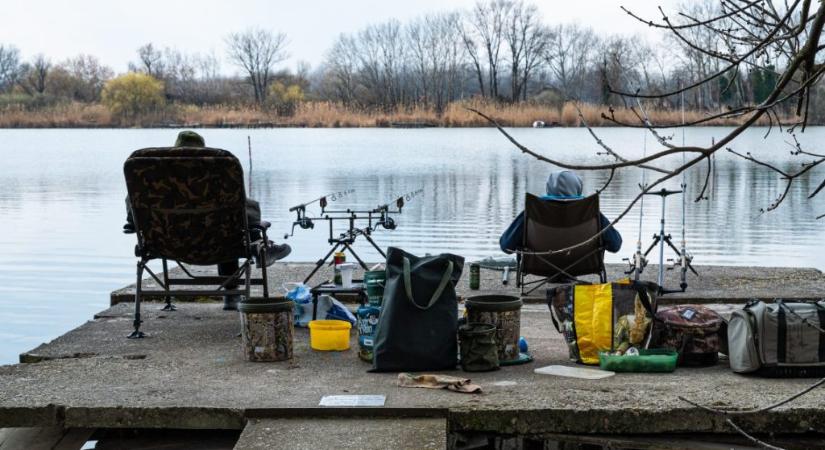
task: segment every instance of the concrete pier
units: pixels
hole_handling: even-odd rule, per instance
[[[660,304],[697,303],[743,303],[751,299],[771,300],[778,297],[789,299],[811,299],[825,297],[825,277],[821,271],[811,268],[734,266],[696,266],[699,277],[688,271],[688,289],[684,292],[668,294],[660,298]],[[506,285],[502,283],[503,272],[481,269],[480,290],[469,290],[469,268],[465,264],[465,268],[457,286],[457,292],[460,297],[485,294],[520,295],[516,283],[516,273],[513,269]],[[285,283],[302,281],[315,265],[310,263],[277,263],[268,269],[270,293],[283,293]],[[111,292],[110,303],[134,302],[134,284]],[[627,276],[624,272],[628,266],[621,264],[606,264],[608,280],[617,280]],[[679,270],[666,270],[665,275],[665,288],[679,288]],[[314,285],[332,277],[331,267],[323,267],[307,284]],[[655,265],[650,265],[644,271],[642,279],[655,282],[659,268]],[[525,302],[544,303],[544,289],[540,289],[525,298]],[[197,274],[214,274],[214,268],[207,267],[198,269]],[[143,285],[154,289],[158,286],[148,277]],[[586,276],[582,279],[597,282],[598,277]],[[181,272],[176,268],[171,271],[174,276],[180,276]],[[359,269],[354,276],[360,277],[362,273]]]
[[[744,410],[763,406],[783,399],[813,383],[811,379],[770,379],[732,374],[725,360],[709,368],[680,368],[671,374],[619,374],[607,379],[591,381],[534,374],[533,369],[553,364],[569,364],[565,343],[553,327],[545,304],[528,304],[523,307],[521,334],[528,340],[535,362],[486,373],[465,373],[458,370],[446,373],[467,377],[483,387],[483,394],[473,395],[437,390],[397,387],[396,374],[366,372],[371,367],[357,358],[357,337],[353,329],[350,351],[320,352],[310,350],[308,329],[296,329],[293,360],[279,363],[248,363],[241,359],[239,313],[222,311],[217,303],[179,303],[177,312],[163,312],[158,304],[148,303],[144,307],[146,340],[126,340],[131,327],[133,304],[117,303],[94,316],[90,321],[58,338],[20,355],[22,364],[0,366],[0,427],[61,427],[65,429],[140,428],[244,430],[236,448],[262,448],[258,444],[297,426],[320,433],[291,434],[292,447],[321,442],[312,440],[321,435],[353,443],[358,429],[367,430],[362,438],[380,448],[442,448],[449,433],[488,433],[529,436],[586,435],[661,435],[711,433],[734,434],[723,418],[679,400],[679,396],[720,409]],[[822,274],[814,269],[699,268],[703,281],[713,280],[702,297],[698,286],[692,298],[709,303],[728,303],[751,296],[817,298],[824,295]],[[819,389],[767,413],[736,418],[741,428],[753,433],[825,433],[825,389]],[[323,395],[386,395],[383,407],[350,408],[318,406]],[[307,265],[274,265],[273,273],[293,271],[289,281]],[[487,273],[482,287],[490,290],[498,273]],[[724,313],[742,305],[712,305]],[[112,294],[114,299],[129,297],[127,288]],[[340,432],[353,424],[352,434]],[[306,443],[295,436],[308,436]]]

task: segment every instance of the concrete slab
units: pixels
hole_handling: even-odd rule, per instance
[[[777,401],[808,386],[812,380],[745,377],[731,373],[725,362],[713,367],[697,369],[681,368],[671,374],[621,374],[599,381],[556,378],[532,373],[533,369],[552,364],[568,364],[566,346],[552,326],[547,307],[526,304],[522,317],[522,334],[528,341],[536,362],[488,373],[468,374],[455,370],[446,373],[469,377],[482,386],[484,395],[469,395],[437,390],[398,388],[395,373],[367,373],[368,365],[357,358],[355,349],[331,353],[310,351],[307,329],[296,329],[293,360],[279,363],[248,363],[241,360],[238,313],[223,312],[217,304],[182,304],[176,313],[161,312],[158,305],[147,305],[145,328],[150,337],[142,340],[125,340],[130,327],[131,305],[120,303],[73,331],[26,354],[40,363],[0,366],[0,427],[53,426],[100,428],[187,428],[242,429],[249,418],[330,417],[380,416],[385,417],[447,417],[451,431],[505,433],[509,434],[576,433],[626,434],[631,433],[732,432],[721,418],[678,400],[679,395],[718,408],[749,409]],[[742,427],[753,432],[825,432],[825,390],[819,389],[771,412],[737,419]],[[357,409],[318,407],[321,396],[338,394],[376,394],[387,396],[385,407]]]
[[[666,295],[660,298],[661,304],[696,303],[743,303],[753,298],[769,300],[779,297],[790,299],[804,299],[821,298],[825,293],[825,277],[822,272],[814,268],[715,266],[696,266],[700,276],[688,273],[688,291]],[[502,271],[481,270],[480,290],[469,290],[469,269],[465,268],[457,287],[459,297],[486,294],[520,295],[515,283],[515,270],[511,275],[508,285],[502,285]],[[276,263],[268,269],[270,292],[283,293],[284,283],[302,281],[315,265],[311,263]],[[111,292],[110,304],[134,301],[134,284]],[[608,280],[617,280],[627,276],[623,273],[627,266],[620,264],[607,264]],[[679,271],[666,271],[666,288],[677,288],[679,283]],[[331,267],[323,267],[310,283],[314,285],[332,277]],[[643,279],[655,281],[658,269],[656,265],[650,265],[643,274]],[[535,303],[544,301],[544,291],[540,290],[524,300]],[[215,267],[195,267],[197,274],[215,274]],[[152,279],[147,279],[144,285],[153,288],[158,288]],[[171,272],[173,277],[184,275],[176,266]],[[596,277],[591,276],[582,278],[591,281],[598,281]],[[359,278],[363,275],[359,268],[354,277]],[[255,287],[254,292],[260,292]]]
[[[387,449],[410,450],[434,450],[447,448],[447,422],[445,418],[351,418],[295,418],[273,419],[253,419],[248,422],[233,450],[278,450],[282,449],[297,450],[338,449],[383,450]]]

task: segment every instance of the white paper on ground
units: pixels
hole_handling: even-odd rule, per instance
[[[552,365],[535,369],[534,373],[559,376],[593,380],[607,378],[616,374],[613,372],[596,369],[575,367],[559,365]]]
[[[384,406],[386,398],[384,395],[330,395],[326,396],[323,396],[318,406],[333,407],[377,407]]]

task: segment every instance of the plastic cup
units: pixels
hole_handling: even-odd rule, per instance
[[[353,273],[355,268],[355,264],[351,263],[345,263],[337,265],[341,274],[343,288],[351,288],[352,286]]]

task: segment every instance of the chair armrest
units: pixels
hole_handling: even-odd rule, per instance
[[[264,231],[270,228],[271,227],[271,223],[267,221],[261,221],[261,222],[254,224],[249,224],[250,228],[259,230]]]

